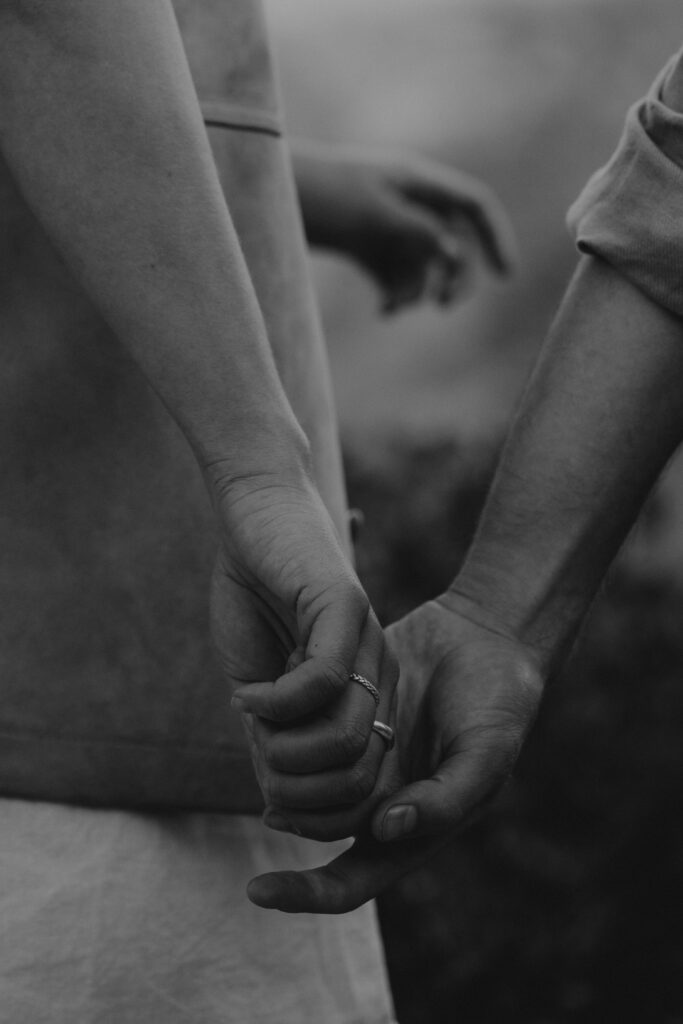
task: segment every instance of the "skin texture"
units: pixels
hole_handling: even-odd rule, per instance
[[[378,893],[437,846],[450,838],[494,795],[507,778],[536,713],[543,686],[565,656],[600,583],[656,479],[683,436],[683,352],[680,320],[654,304],[614,270],[590,256],[581,263],[535,370],[511,432],[471,550],[450,591],[435,605],[421,607],[390,629],[402,668],[398,701],[400,768],[405,786],[377,805],[369,822],[373,838],[363,837],[340,859],[313,872],[272,874],[252,881],[249,896],[260,905],[288,911],[337,912],[347,910]],[[290,818],[300,828],[303,819],[295,813]]]

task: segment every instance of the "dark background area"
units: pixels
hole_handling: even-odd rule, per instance
[[[378,316],[376,294],[354,269],[327,259],[315,263],[346,450],[351,503],[363,509],[367,521],[359,543],[359,569],[379,614],[388,622],[444,588],[455,572],[473,530],[511,411],[576,260],[564,224],[565,211],[585,181],[613,150],[627,106],[641,95],[667,57],[683,43],[683,6],[676,0],[324,0],[269,0],[291,131],[310,137],[425,153],[477,174],[493,185],[509,209],[520,241],[520,270],[505,288],[481,277],[479,290],[463,306],[446,314],[425,308],[392,319]],[[683,1024],[683,473],[679,460],[669,470],[598,600],[569,667],[551,689],[514,778],[486,819],[381,901],[381,920],[401,1024],[574,1024]]]
[[[399,1020],[404,1024],[493,1024],[503,1020],[528,1024],[618,1024],[677,1024],[683,1020],[683,822],[680,811],[683,783],[683,590],[663,555],[672,504],[666,488],[652,500],[635,537],[614,568],[566,672],[552,686],[513,779],[486,818],[380,901],[380,914]],[[348,459],[351,499],[365,509],[367,519],[358,547],[360,573],[380,614],[388,620],[443,589],[456,569],[485,493],[493,452],[445,445],[391,453],[381,473]]]

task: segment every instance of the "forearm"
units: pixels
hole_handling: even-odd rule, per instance
[[[272,359],[261,315],[217,178],[170,4],[165,0],[123,0],[99,5],[83,0],[12,2],[0,5],[0,81],[3,97],[0,121],[2,152],[32,209],[90,298],[133,356],[184,431],[205,469],[217,465],[226,476],[284,468],[291,453],[296,464],[307,447],[286,399]]]
[[[506,445],[473,545],[452,589],[484,606],[494,617],[539,650],[551,665],[561,658],[585,614],[606,571],[634,521],[650,489],[683,436],[683,326],[679,319],[655,305],[606,264],[587,257],[580,266],[539,360]]]

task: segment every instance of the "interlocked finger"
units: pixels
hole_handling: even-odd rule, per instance
[[[325,811],[307,811],[291,808],[269,807],[264,815],[263,821],[268,827],[277,831],[290,832],[296,835],[322,842],[330,842],[350,838],[366,831],[375,801],[366,800],[362,804]]]
[[[347,805],[357,805],[369,797],[375,789],[381,755],[378,759],[376,750],[370,749],[366,755],[348,768],[302,775],[283,773],[270,770],[264,780],[264,797],[268,804],[304,810],[330,809]]]
[[[286,804],[275,804],[268,807],[264,819],[267,825],[321,841],[331,841],[367,833],[369,822],[377,806],[394,793],[400,784],[398,754],[395,750],[385,756],[381,754],[374,784],[366,796],[362,796],[373,781],[372,772],[364,762],[345,773],[327,773],[327,783],[332,784],[328,792],[324,793],[327,802],[318,807],[293,806]],[[334,794],[347,796],[355,794],[357,802],[334,804]],[[319,793],[314,790],[312,782],[310,793],[312,798],[319,799]],[[383,741],[375,736],[376,743],[383,747]],[[291,800],[291,793],[283,791],[283,795]]]
[[[382,638],[380,628],[374,619],[368,625],[362,653],[358,658],[354,672],[344,692],[332,706],[314,717],[310,716],[301,723],[284,728],[261,720],[256,726],[256,737],[265,762],[274,771],[298,775],[323,772],[355,765],[368,753],[378,769],[385,748],[372,728],[376,718],[385,721],[390,713],[396,679],[396,668],[393,656],[377,641]]]

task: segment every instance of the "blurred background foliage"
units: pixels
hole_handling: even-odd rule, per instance
[[[505,287],[481,277],[479,290],[461,307],[447,313],[424,308],[393,318],[379,317],[377,295],[352,267],[316,257],[315,271],[331,353],[352,500],[367,516],[359,547],[359,569],[381,616],[388,621],[444,588],[458,567],[484,497],[506,423],[576,260],[563,215],[589,174],[607,158],[617,140],[626,107],[644,91],[665,59],[683,42],[683,7],[675,0],[419,0],[269,0],[291,132],[314,138],[425,153],[478,175],[493,185],[509,209],[520,240],[520,273]],[[600,596],[571,664],[551,690],[514,779],[487,818],[382,900],[380,909],[399,1018],[403,1024],[597,1023],[683,1024],[683,800],[683,470],[679,459],[670,468]]]
[[[673,529],[671,493],[666,486],[651,501],[634,538],[614,569],[568,668],[550,690],[514,777],[486,818],[380,901],[380,914],[399,1020],[404,1024],[498,1024],[501,1020],[523,1024],[646,1024],[677,1024],[683,1020],[683,936],[680,925],[683,902],[683,820],[680,813],[683,784],[683,586],[669,559],[668,534]],[[384,459],[380,470],[352,458],[348,465],[351,495],[368,516],[358,547],[360,573],[379,612],[387,621],[444,588],[456,569],[475,524],[493,464],[493,449],[448,443],[398,447]]]

